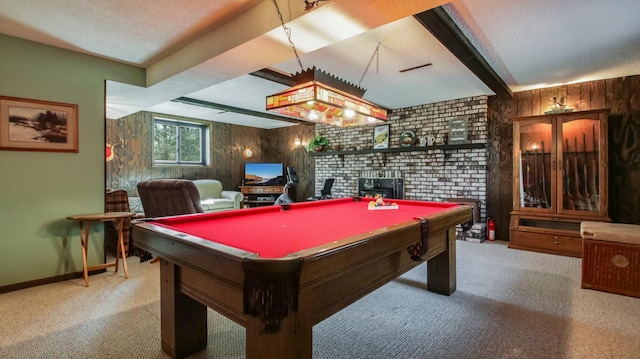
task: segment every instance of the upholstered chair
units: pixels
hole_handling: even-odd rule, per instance
[[[200,213],[204,213],[200,205],[200,197],[198,189],[191,180],[173,179],[157,179],[148,181],[138,182],[137,187],[144,211],[146,217],[156,217]]]
[[[106,212],[130,212],[130,210],[127,191],[122,189],[115,190],[107,189],[106,194]],[[116,221],[105,221],[105,249],[115,257],[118,244],[118,235]],[[128,257],[131,253],[131,221],[128,219],[124,221],[125,228],[123,228],[123,238],[125,249],[125,256]]]

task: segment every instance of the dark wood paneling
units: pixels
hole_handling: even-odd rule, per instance
[[[640,76],[621,78],[621,83],[617,84],[612,91],[606,91],[613,96],[611,103],[615,108],[617,112],[610,116],[609,136],[610,156],[610,215],[625,223],[640,223],[640,215],[638,205],[640,201],[640,81]]]
[[[524,92],[526,93],[517,94],[517,95],[513,97],[517,104],[518,114],[518,116],[523,116],[523,114],[532,112],[531,111],[531,98],[533,94],[532,92]]]
[[[532,111],[524,114],[521,116],[529,116],[533,114],[542,114],[546,111],[550,109],[553,103],[554,96],[559,102],[562,96],[559,93],[558,88],[553,87],[551,88],[544,88],[539,90],[540,96],[540,103],[541,105],[537,112]],[[567,91],[563,91],[564,94]]]
[[[576,84],[571,84],[566,87],[565,103],[568,108],[572,108],[578,111],[582,110],[586,110],[584,103],[583,95],[582,91],[583,85],[581,82]]]
[[[554,96],[559,97],[564,96],[568,107],[578,110],[590,110],[604,108],[612,108],[609,117],[609,216],[615,222],[640,224],[640,141],[640,76],[602,80],[515,93],[512,99],[500,99],[495,96],[489,97],[488,103],[489,153],[489,186],[487,196],[487,214],[494,217],[497,223],[497,238],[508,238],[509,213],[512,208],[512,166],[513,136],[511,118],[523,116],[539,115],[548,110]]]
[[[147,112],[140,112],[117,120],[107,120],[107,143],[118,144],[114,149],[116,158],[107,163],[106,179],[107,187],[117,189],[126,189],[131,196],[137,196],[136,184],[144,180],[162,178],[175,178],[194,179],[211,178],[221,181],[225,190],[237,190],[244,177],[244,165],[245,161],[258,162],[282,162],[286,165],[294,166],[298,172],[309,174],[303,177],[302,183],[298,185],[295,192],[295,200],[301,200],[313,194],[314,170],[314,162],[309,159],[304,148],[294,148],[294,137],[307,139],[313,136],[314,126],[300,125],[270,130],[215,122],[211,122],[211,167],[201,167],[152,166],[152,125],[155,114]],[[245,147],[252,147],[255,155],[250,159],[245,159],[242,154]],[[162,115],[157,116],[193,121],[195,119]]]
[[[508,231],[501,232],[502,227],[508,229],[509,219],[509,213],[512,209],[511,193],[513,182],[511,176],[496,176],[492,174],[512,173],[512,164],[511,160],[513,144],[512,128],[510,119],[518,116],[521,103],[531,104],[532,94],[515,93],[513,99],[503,100],[493,96],[488,103],[488,154],[488,169],[489,175],[487,179],[488,186],[487,193],[487,216],[494,217],[498,230],[495,238],[508,240]],[[496,200],[496,198],[506,199],[502,201]],[[540,98],[537,92],[535,97]]]
[[[541,108],[545,107],[546,101],[542,101],[542,100],[539,88],[538,90],[535,90],[531,91],[531,103],[530,112],[535,113],[540,112]]]
[[[308,142],[315,134],[315,126],[311,125],[299,125],[269,130],[262,133],[265,153],[268,154],[268,161],[282,161],[285,166],[293,166],[298,174],[299,182],[289,193],[292,199],[297,202],[302,201],[314,194],[315,170],[315,161],[307,152],[305,148],[301,146],[295,146],[294,139],[299,138],[304,141]]]
[[[605,92],[606,94],[605,85],[605,80],[601,80],[595,81],[590,82],[591,87],[590,92],[590,98],[591,98],[589,110],[596,109],[605,108]]]

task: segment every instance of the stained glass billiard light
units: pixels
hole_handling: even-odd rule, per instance
[[[383,122],[387,120],[387,110],[362,98],[366,90],[357,85],[352,84],[314,67],[304,70],[296,49],[290,37],[291,30],[285,25],[276,1],[273,0],[276,10],[302,72],[291,75],[296,85],[284,91],[266,97],[266,110],[306,121],[333,125],[345,127]],[[375,51],[374,55],[378,54],[379,44]]]
[[[345,127],[382,122],[387,120],[387,110],[361,98],[366,90],[342,80],[317,68],[313,67],[299,73],[292,75],[296,85],[282,92],[266,97],[266,110],[312,122],[334,125]]]

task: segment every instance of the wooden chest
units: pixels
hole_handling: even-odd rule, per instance
[[[640,226],[636,225],[612,223],[592,222],[581,222],[581,234],[583,241],[582,266],[582,288],[592,289],[636,297],[640,297]]]

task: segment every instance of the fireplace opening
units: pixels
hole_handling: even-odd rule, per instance
[[[394,199],[404,199],[404,180],[401,178],[358,178],[358,195],[362,197],[373,197],[382,196],[383,198]]]

